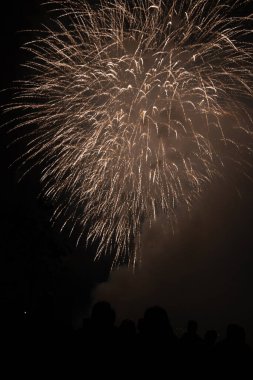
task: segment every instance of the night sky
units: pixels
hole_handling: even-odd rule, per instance
[[[119,320],[124,317],[139,318],[146,307],[157,304],[166,308],[174,326],[183,328],[188,319],[198,319],[201,329],[216,328],[222,333],[228,322],[238,322],[246,328],[248,340],[253,345],[253,303],[252,299],[253,283],[253,183],[230,168],[224,174],[224,181],[219,179],[206,188],[201,199],[195,202],[191,216],[182,215],[179,219],[179,233],[172,236],[171,232],[162,230],[162,220],[149,232],[143,234],[143,265],[137,269],[135,274],[124,266],[109,274],[110,256],[95,263],[91,260],[96,248],[80,246],[77,250],[73,241],[50,225],[51,206],[40,198],[39,169],[35,170],[19,183],[20,170],[16,165],[8,168],[22,150],[22,143],[6,149],[13,136],[7,133],[8,127],[2,127],[1,132],[0,166],[1,174],[1,231],[0,300],[8,315],[21,314],[25,311],[30,312],[42,296],[47,295],[52,298],[56,317],[60,322],[67,323],[72,319],[75,325],[80,317],[84,315],[92,301],[103,299],[109,300],[117,311]],[[20,49],[21,44],[30,39],[32,34],[17,32],[26,29],[36,29],[42,22],[46,23],[48,18],[45,7],[39,7],[40,1],[13,1],[9,0],[1,17],[1,89],[9,88],[14,80],[19,79],[24,74],[19,65],[25,61],[25,54]],[[7,103],[10,98],[10,92],[3,90],[0,94],[1,105]],[[12,115],[1,115],[1,123],[7,121]],[[253,169],[247,173],[253,176]]]

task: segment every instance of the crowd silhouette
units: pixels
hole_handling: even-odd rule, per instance
[[[43,367],[50,364],[62,369],[68,362],[76,368],[82,366],[87,369],[91,362],[96,362],[95,370],[107,363],[113,369],[116,365],[120,365],[125,374],[137,368],[147,373],[168,373],[169,368],[176,367],[180,370],[184,369],[197,371],[203,363],[210,373],[216,366],[221,364],[231,370],[236,365],[240,368],[247,368],[252,362],[252,349],[246,342],[246,336],[243,327],[236,324],[228,324],[225,338],[218,340],[218,333],[214,330],[207,330],[202,338],[198,332],[198,323],[193,320],[189,320],[184,332],[180,336],[175,333],[165,309],[159,306],[155,306],[148,308],[138,322],[126,319],[116,326],[116,313],[110,304],[104,301],[96,303],[93,307],[89,317],[84,319],[81,328],[75,330],[70,326],[64,326],[53,320],[51,312],[52,305],[44,300],[38,308],[32,313],[24,312],[22,323],[9,318],[1,321],[1,340],[5,342],[5,350],[11,357],[30,358],[33,363],[43,362]]]

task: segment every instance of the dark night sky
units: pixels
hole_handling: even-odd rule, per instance
[[[94,293],[95,299],[106,298],[112,302],[121,317],[140,317],[144,308],[155,303],[166,307],[174,325],[183,326],[188,318],[196,318],[203,328],[218,327],[221,331],[228,322],[239,322],[247,329],[249,341],[253,344],[253,201],[252,196],[253,184],[237,175],[231,169],[228,175],[234,181],[217,181],[206,190],[202,198],[194,205],[191,217],[182,219],[180,223],[180,233],[173,237],[166,231],[162,233],[160,224],[144,236],[143,250],[145,258],[143,265],[134,275],[124,267],[112,273],[108,281],[98,287]],[[93,250],[75,249],[74,243],[52,228],[49,221],[51,210],[49,205],[38,199],[40,186],[38,173],[34,172],[20,183],[17,182],[18,168],[7,168],[17,155],[18,147],[5,149],[11,138],[4,127],[1,131],[1,152],[0,164],[1,170],[1,236],[0,297],[3,305],[14,305],[22,310],[31,308],[41,294],[50,293],[54,299],[56,313],[59,319],[68,319],[70,309],[73,314],[84,309],[89,304],[91,290],[95,284],[107,278],[109,259],[94,264],[91,259]],[[19,48],[24,41],[29,40],[29,34],[16,32],[25,29],[36,28],[42,22],[46,22],[47,18],[45,9],[39,6],[40,1],[14,1],[8,0],[1,19],[1,88],[10,87],[12,81],[19,78],[22,72],[18,65],[24,61],[24,55]],[[0,99],[2,105],[10,98],[7,92],[0,92]]]

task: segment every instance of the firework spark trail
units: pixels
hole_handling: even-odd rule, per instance
[[[84,1],[49,1],[56,11],[54,27],[45,29],[36,40],[25,45],[34,57],[27,64],[31,72],[30,78],[21,82],[16,99],[10,108],[24,111],[19,121],[19,127],[33,126],[27,151],[22,158],[23,162],[37,161],[44,164],[42,179],[44,186],[44,195],[59,203],[54,212],[54,219],[65,219],[63,226],[70,224],[72,229],[90,226],[86,240],[99,240],[97,259],[104,252],[114,250],[114,265],[126,260],[134,265],[138,256],[143,220],[151,226],[161,215],[166,216],[168,224],[173,224],[179,207],[190,208],[193,200],[201,193],[203,186],[220,173],[220,169],[230,160],[241,163],[241,151],[250,150],[250,145],[243,142],[252,138],[252,122],[243,104],[246,98],[252,99],[252,77],[253,50],[247,35],[251,35],[252,16],[232,16],[239,5],[252,4],[252,1],[227,1],[223,4],[218,0],[172,0],[167,3],[161,0],[134,0],[130,4],[123,0],[103,1],[97,8],[92,8]],[[65,201],[61,202],[63,193]]]

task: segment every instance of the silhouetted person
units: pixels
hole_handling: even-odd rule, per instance
[[[185,346],[194,346],[198,345],[202,343],[202,340],[198,334],[197,335],[198,326],[197,322],[193,320],[189,320],[188,323],[187,327],[187,331],[185,332],[181,338],[181,344]]]
[[[91,321],[92,323],[97,329],[102,330],[106,330],[110,329],[114,326],[115,320],[115,312],[112,308],[109,302],[101,301],[97,303],[93,306],[93,307],[91,315]]]
[[[161,307],[157,306],[152,306],[154,307],[148,308],[145,312],[144,317],[142,321],[140,326],[141,330],[141,333],[148,337],[161,339],[174,338],[174,334],[167,314],[166,310]]]
[[[198,362],[202,360],[200,356],[203,354],[203,341],[197,332],[198,330],[198,326],[197,322],[193,320],[189,320],[187,326],[187,330],[183,335],[180,340],[180,350],[183,356],[184,356],[184,360],[189,362],[188,363],[193,367],[198,365]]]
[[[244,329],[240,326],[236,324],[231,324],[227,326],[227,331],[225,339],[218,343],[216,348],[217,364],[217,368],[221,369],[223,374],[224,372],[228,378],[230,376],[234,377],[236,376],[239,378],[251,378],[253,373],[252,372],[252,365],[253,361],[252,352],[250,348],[245,341],[245,333]]]
[[[143,354],[142,360],[143,358],[144,365],[149,366],[148,369],[159,368],[160,371],[167,369],[168,361],[173,361],[172,356],[175,356],[177,348],[177,339],[174,333],[167,314],[166,310],[158,306],[154,306],[146,310],[143,318],[138,321],[139,337],[139,344],[140,350]]]
[[[92,339],[93,339],[103,345],[110,344],[115,340],[116,334],[116,328],[114,325],[116,317],[115,312],[109,303],[104,301],[100,301],[95,304],[92,309],[91,318],[91,329]]]
[[[252,360],[252,353],[250,347],[246,343],[245,331],[244,328],[236,324],[229,324],[227,328],[227,332],[226,337],[218,346],[218,350],[219,356],[223,361],[227,362],[234,361],[234,363],[238,361],[242,361],[247,362]]]

